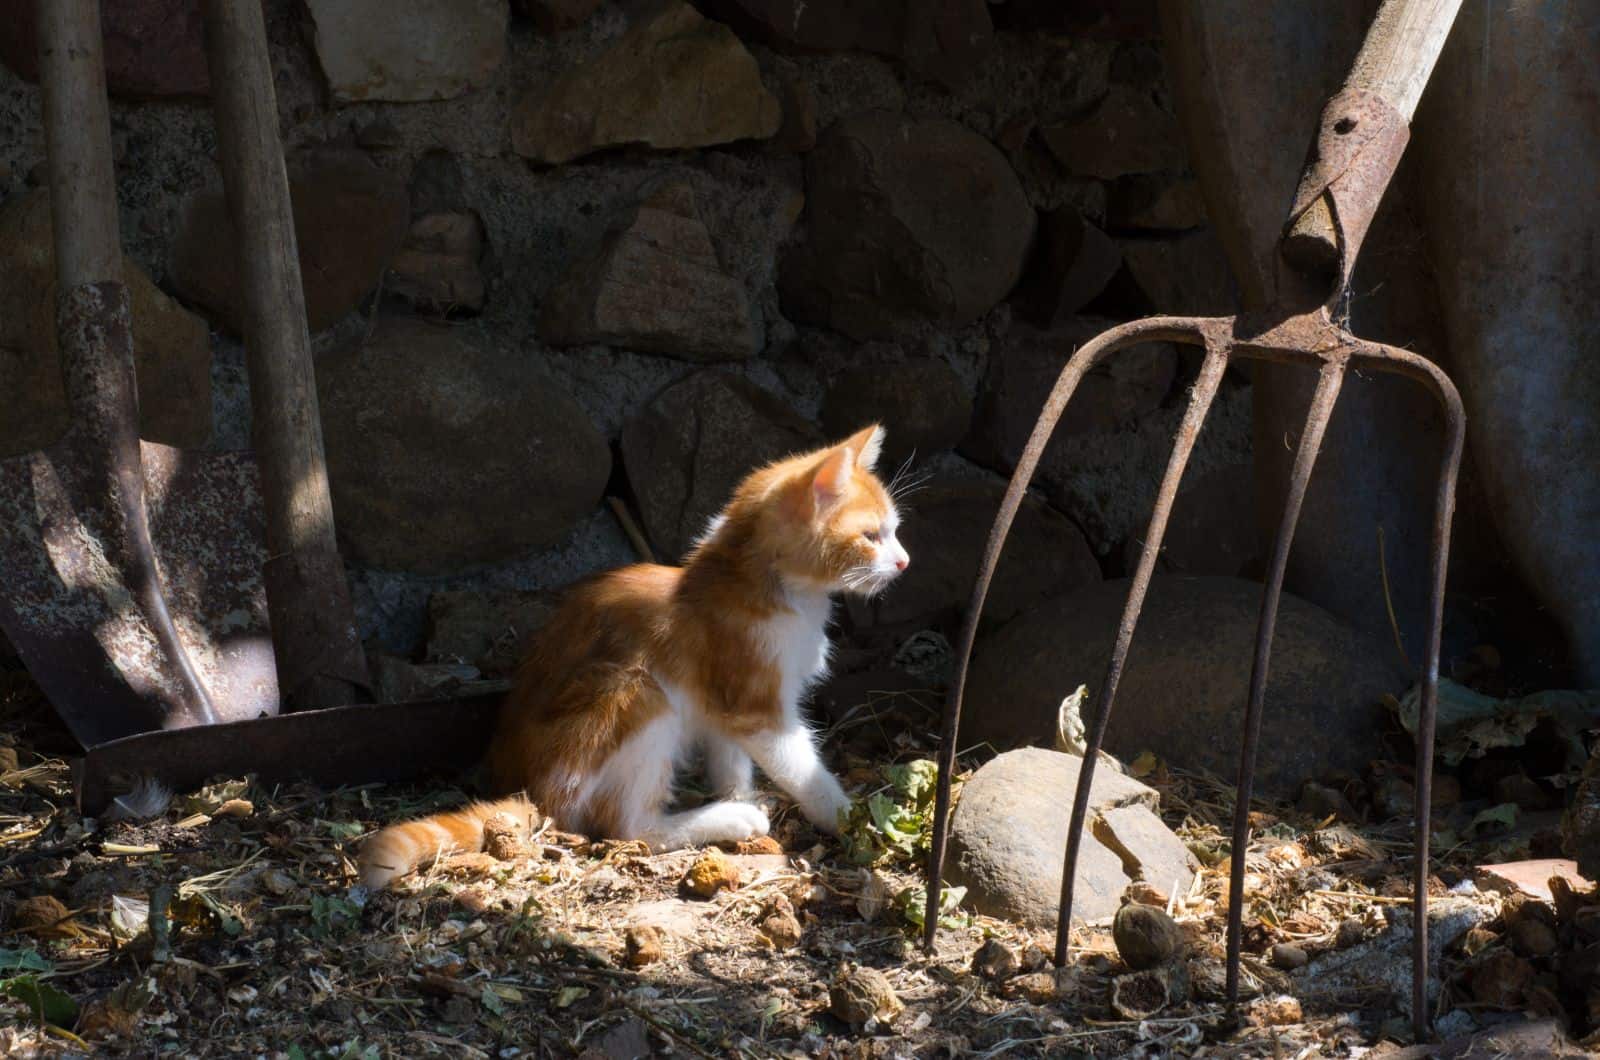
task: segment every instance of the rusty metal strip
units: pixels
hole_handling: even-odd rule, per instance
[[[504,690],[455,698],[384,704],[366,704],[288,713],[272,717],[132,735],[98,745],[73,764],[74,790],[79,813],[96,815],[136,777],[150,777],[177,791],[194,789],[214,777],[254,775],[265,784],[301,780],[329,786],[400,780],[436,770],[442,772],[470,768],[482,759]]]
[[[1065,963],[1070,943],[1070,919],[1075,887],[1075,874],[1093,778],[1120,679],[1159,552],[1170,513],[1187,463],[1228,363],[1228,349],[1211,343],[1207,350],[1158,492],[1140,556],[1123,611],[1115,644],[1099,694],[1080,768],[1066,844],[1054,955],[1057,966]]]
[[[1230,1005],[1237,1004],[1241,950],[1244,879],[1249,830],[1249,811],[1273,637],[1292,540],[1317,457],[1343,381],[1347,358],[1335,356],[1324,362],[1301,435],[1262,600],[1244,722],[1232,833],[1226,960],[1226,996]]]
[[[1219,345],[1229,326],[1228,320],[1167,317],[1153,317],[1112,328],[1079,348],[1064,365],[1047,398],[1015,468],[990,533],[959,638],[956,673],[946,699],[942,725],[932,847],[930,855],[927,916],[924,927],[925,945],[932,949],[937,929],[940,884],[946,854],[952,783],[963,694],[982,609],[1010,527],[1051,435],[1082,378],[1099,362],[1117,350],[1143,342],[1168,341],[1200,345]]]
[[[1456,489],[1466,430],[1465,413],[1458,390],[1439,366],[1409,351],[1375,344],[1358,351],[1352,358],[1352,366],[1403,375],[1423,385],[1440,403],[1445,413],[1445,437],[1435,498],[1435,511],[1430,548],[1430,606],[1416,743],[1414,820],[1415,824],[1414,852],[1413,1027],[1420,1041],[1428,1030],[1426,987],[1428,972],[1428,939],[1427,902],[1431,830],[1431,795],[1444,603]]]

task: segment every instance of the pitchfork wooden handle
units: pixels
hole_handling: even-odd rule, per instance
[[[1340,198],[1333,186],[1365,151],[1366,170],[1361,180],[1386,184],[1409,136],[1409,125],[1459,9],[1462,0],[1385,0],[1375,17],[1344,86],[1322,113],[1316,153],[1304,172],[1282,239],[1282,255],[1292,267],[1325,283],[1347,280],[1381,194],[1370,195],[1370,210],[1341,208]],[[1351,136],[1360,137],[1361,149],[1339,153]]]

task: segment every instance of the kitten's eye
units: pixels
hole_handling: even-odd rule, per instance
[[[863,531],[863,537],[868,541],[874,544],[880,543],[881,539],[880,531],[875,530]]]

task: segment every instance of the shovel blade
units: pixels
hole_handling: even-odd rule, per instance
[[[150,625],[135,604],[115,541],[117,509],[104,476],[87,467],[77,447],[67,442],[0,462],[0,577],[0,627],[76,739],[86,747],[145,731],[192,724]],[[143,441],[140,450],[156,565],[179,639],[223,721],[277,714],[278,692],[261,572],[265,560],[264,523],[255,466],[246,453],[193,452]]]

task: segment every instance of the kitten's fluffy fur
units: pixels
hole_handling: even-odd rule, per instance
[[[830,648],[825,629],[834,592],[877,593],[906,568],[910,559],[895,535],[900,518],[890,493],[873,473],[883,442],[882,427],[872,426],[836,445],[771,464],[748,476],[680,568],[640,564],[603,574],[576,585],[532,644],[503,709],[488,757],[492,782],[515,797],[387,828],[367,841],[360,858],[362,883],[378,889],[442,850],[481,848],[485,819],[502,810],[526,817],[532,801],[562,829],[603,837],[644,840],[659,851],[766,834],[769,818],[754,801],[753,763],[792,798],[815,826],[833,832],[849,799],[821,760],[799,710],[802,694],[826,670]],[[668,813],[675,771],[696,746],[718,800],[686,812]]]

